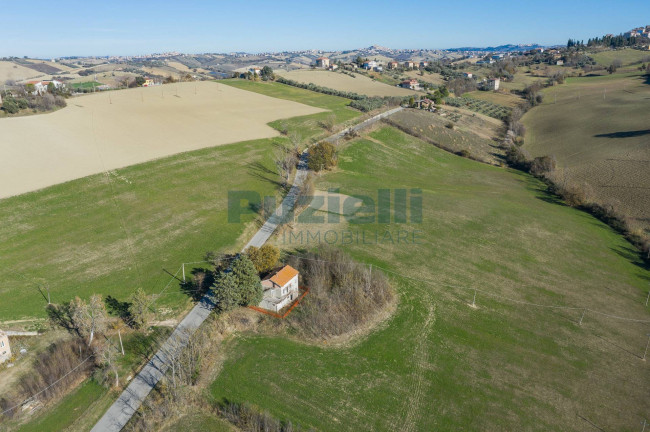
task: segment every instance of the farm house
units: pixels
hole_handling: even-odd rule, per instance
[[[263,293],[263,299],[258,307],[275,312],[278,312],[299,297],[299,272],[291,266],[287,265],[268,278],[262,281]]]
[[[0,330],[0,364],[11,358],[11,351],[8,336],[6,332]]]

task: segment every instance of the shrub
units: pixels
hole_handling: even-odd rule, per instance
[[[287,317],[288,324],[308,337],[321,339],[346,333],[375,316],[379,310],[392,301],[394,295],[386,277],[376,269],[370,272],[368,266],[357,263],[339,249],[324,247],[315,252],[307,254],[306,259],[295,257],[289,259],[290,265],[300,271],[304,283],[311,290],[296,310]]]
[[[317,172],[323,169],[329,169],[337,165],[337,153],[335,148],[330,142],[320,142],[309,149],[308,162],[308,166],[310,170]]]
[[[280,250],[276,247],[270,244],[266,244],[259,248],[253,246],[249,247],[245,252],[255,267],[258,273],[264,273],[269,271],[276,267],[280,258]]]

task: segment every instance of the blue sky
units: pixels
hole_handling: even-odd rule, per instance
[[[568,38],[584,39],[607,33],[618,33],[640,25],[650,24],[650,2],[646,0],[620,3],[611,0],[483,1],[370,1],[366,0],[300,1],[278,0],[256,1],[140,0],[136,1],[38,0],[28,2],[0,0],[0,16],[3,30],[0,39],[0,56],[52,57],[78,55],[131,55],[175,50],[188,53],[240,51],[253,52],[312,49],[334,50],[359,48],[375,44],[396,48],[448,48],[464,46],[484,46],[514,43],[564,44]]]

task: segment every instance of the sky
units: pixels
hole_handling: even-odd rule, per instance
[[[480,1],[470,0],[422,1],[346,0],[310,1],[274,0],[260,1],[136,0],[116,0],[96,2],[85,0],[0,0],[0,17],[3,23],[0,38],[0,56],[25,56],[41,58],[98,55],[133,55],[173,51],[192,53],[243,51],[254,53],[272,51],[319,49],[327,51],[361,48],[376,44],[393,48],[450,48],[466,46],[493,46],[510,43],[537,43],[543,45],[565,44],[570,37],[579,40],[610,33],[617,34],[638,26],[650,24],[650,1],[633,0],[622,3],[610,0]]]

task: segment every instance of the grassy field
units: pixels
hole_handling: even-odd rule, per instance
[[[623,65],[630,65],[650,61],[650,51],[646,51],[630,49],[607,50],[595,53],[589,53],[588,55],[594,59],[599,64],[605,66],[611,65],[614,60],[620,60]]]
[[[77,419],[81,417],[91,406],[95,402],[108,392],[105,388],[93,380],[88,380],[59,402],[55,408],[42,415],[38,416],[32,421],[19,429],[20,432],[39,432],[47,430],[52,431],[57,431],[70,430]]]
[[[379,188],[422,188],[423,223],[347,225],[351,231],[379,232],[393,231],[393,241],[336,243],[361,261],[387,270],[401,297],[396,314],[372,334],[353,345],[336,348],[308,345],[285,338],[245,334],[231,339],[225,347],[228,359],[211,389],[215,401],[252,402],[277,417],[320,430],[532,430],[591,431],[590,421],[605,430],[634,431],[648,414],[649,365],[641,360],[647,337],[647,325],[610,319],[588,312],[578,326],[582,311],[533,307],[494,296],[545,305],[575,305],[640,319],[650,319],[644,304],[649,276],[625,241],[606,226],[586,214],[553,201],[539,182],[524,174],[493,167],[455,156],[389,128],[380,129],[351,143],[341,152],[339,169],[318,179],[318,189],[339,188],[342,194],[375,197]],[[395,241],[397,230],[421,230],[418,243]],[[294,226],[294,232],[328,230],[329,225]],[[278,236],[276,243],[288,249],[315,245],[290,243]],[[470,307],[475,288],[477,309]]]
[[[319,123],[333,114],[337,124],[349,122],[360,116],[360,112],[349,107],[350,100],[340,97],[327,95],[298,88],[274,82],[256,82],[238,79],[219,80],[219,82],[240,89],[258,93],[275,98],[294,101],[321,108],[328,111],[305,117],[299,117],[274,121],[268,124],[277,129],[282,129],[284,125],[298,132],[304,138],[313,140],[327,136],[328,132],[324,130]]]
[[[320,86],[331,88],[341,91],[352,92],[369,96],[407,96],[417,94],[414,91],[393,86],[388,85],[381,82],[375,81],[363,75],[356,73],[354,78],[346,74],[321,70],[297,70],[286,72],[280,70],[275,72],[285,78],[304,83],[313,83]]]
[[[463,96],[486,101],[505,106],[511,108],[521,104],[525,101],[519,96],[514,94],[502,92],[486,91],[475,91],[464,94]]]
[[[210,82],[200,82],[132,89],[89,95],[68,100],[68,107],[50,114],[2,119],[0,130],[0,153],[4,162],[0,171],[0,198],[31,191],[66,181],[179,153],[223,144],[279,136],[278,131],[266,125],[271,121],[322,112],[319,108],[239,90],[232,87]],[[24,143],[17,147],[16,142]]]
[[[174,423],[164,428],[161,432],[180,432],[199,431],[222,432],[229,432],[237,430],[224,419],[199,412],[194,412],[184,416]]]
[[[140,285],[148,292],[159,292],[171,278],[165,271],[174,273],[182,262],[200,261],[207,250],[234,249],[244,242],[242,225],[227,223],[227,191],[232,190],[252,190],[272,197],[279,191],[272,157],[274,146],[287,141],[283,136],[234,144],[186,153],[70,182],[0,201],[0,281],[0,315],[3,321],[44,316],[46,303],[37,286],[47,280],[54,302],[66,302],[76,295],[86,297],[93,293],[113,296],[122,301]],[[345,106],[347,100],[282,85],[233,83],[263,92],[280,94],[285,98],[327,110],[331,108],[339,120],[349,120],[361,114]],[[156,304],[160,311],[171,315],[187,307],[189,301],[175,283]],[[289,130],[299,130],[305,137],[323,134],[323,128],[317,124],[328,112],[288,120]]]
[[[650,148],[647,144],[650,131],[648,127],[647,100],[650,96],[650,86],[647,78],[636,73],[598,77],[570,78],[566,84],[546,89],[544,103],[528,112],[524,118],[524,123],[527,129],[525,147],[533,156],[554,155],[568,177],[581,184],[586,184],[588,192],[602,202],[611,203],[636,220],[639,225],[650,228],[650,197],[650,177],[647,169],[650,158]]]
[[[392,115],[388,121],[414,133],[418,136],[425,136],[443,148],[453,152],[467,151],[472,157],[488,163],[497,164],[502,160],[503,151],[497,147],[492,138],[498,136],[498,129],[501,123],[493,119],[462,112],[455,108],[450,107],[444,112],[444,116],[419,110],[407,110]],[[453,129],[448,126],[454,125]]]
[[[92,81],[90,82],[86,81],[86,82],[73,83],[69,85],[74,89],[93,89],[104,84],[101,83]]]

